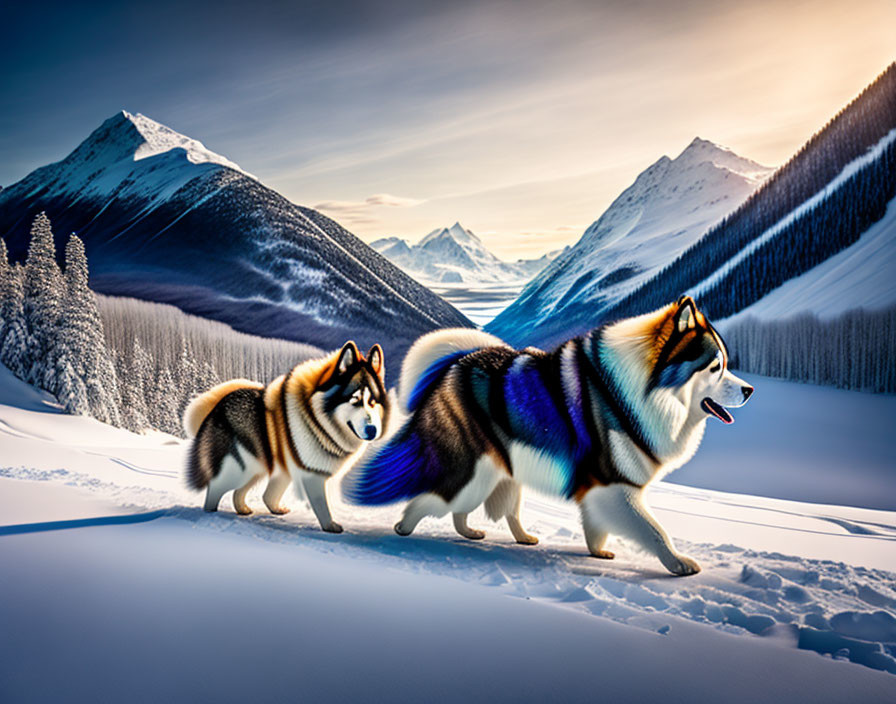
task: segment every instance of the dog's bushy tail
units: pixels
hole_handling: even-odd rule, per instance
[[[465,328],[439,330],[427,334],[418,339],[412,346],[405,357],[402,366],[399,397],[402,404],[408,412],[414,411],[426,396],[428,391],[438,383],[453,363],[470,353],[485,347],[506,346],[499,338],[481,331]]]
[[[215,386],[192,399],[184,411],[182,423],[188,437],[195,437],[204,420],[218,403],[226,396],[233,391],[244,388],[263,389],[264,385],[258,382],[245,379],[233,379]]]
[[[358,465],[350,470],[342,482],[342,494],[349,503],[365,505],[381,505],[411,498],[431,488],[433,476],[438,473],[439,468],[429,466],[436,458],[426,451],[427,444],[415,429],[411,420],[401,428],[396,435],[383,446],[374,450],[360,461]]]
[[[213,469],[208,461],[203,462],[200,451],[200,442],[205,439],[196,437],[192,440],[188,449],[186,459],[186,470],[185,475],[188,486],[194,490],[199,490],[207,486],[213,477]]]

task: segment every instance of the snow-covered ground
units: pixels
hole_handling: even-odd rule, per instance
[[[889,203],[884,217],[869,228],[855,243],[806,272],[789,280],[737,314],[719,322],[721,327],[749,318],[765,321],[778,321],[804,313],[811,313],[825,321],[857,309],[880,310],[896,304],[896,287],[893,283],[896,270],[896,198]],[[890,133],[896,139],[896,130]]]
[[[143,437],[53,412],[43,398],[0,368],[0,620],[6,633],[0,646],[0,697],[4,701],[104,701],[123,696],[138,701],[325,699],[329,701],[587,700],[636,701],[662,696],[665,701],[894,701],[896,679],[896,512],[764,498],[664,483],[651,490],[655,512],[682,548],[700,561],[704,572],[682,580],[668,576],[657,561],[614,539],[615,561],[599,561],[587,556],[573,506],[529,493],[522,513],[525,526],[542,539],[537,547],[516,546],[507,529],[475,514],[470,523],[487,528],[487,540],[473,543],[456,536],[447,520],[425,520],[411,538],[400,538],[390,530],[401,508],[362,509],[344,505],[331,488],[331,505],[346,534],[321,533],[309,509],[293,499],[289,516],[235,516],[226,500],[219,514],[205,514],[181,478],[182,444],[167,436]],[[800,423],[823,424],[861,411],[896,418],[896,398],[838,392],[756,378],[757,396],[793,402],[792,434],[780,430],[781,415],[747,414],[753,402],[740,411],[734,427],[710,427],[705,450],[720,476],[729,470],[728,457],[755,451],[758,464],[777,456],[778,472],[816,483],[814,450],[796,451],[813,437]],[[893,497],[896,474],[863,473],[866,444],[887,444],[885,422],[852,446],[849,473]],[[775,496],[775,472],[756,471],[755,492]]]

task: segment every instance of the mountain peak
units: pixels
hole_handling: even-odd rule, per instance
[[[124,160],[138,161],[178,149],[183,150],[184,155],[191,164],[214,163],[245,173],[237,164],[208,149],[200,142],[177,132],[162,124],[139,113],[134,114],[122,109],[102,123],[67,159],[109,164]]]
[[[762,181],[770,175],[773,170],[747,158],[740,156],[730,149],[708,140],[696,136],[690,143],[672,162],[678,167],[689,168],[707,162],[719,168],[727,170],[756,182]]]

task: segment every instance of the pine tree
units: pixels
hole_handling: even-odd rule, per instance
[[[11,274],[11,268],[8,259],[8,251],[4,240],[0,237],[0,332],[2,332],[4,325],[4,302],[5,291],[4,282]]]
[[[147,415],[147,403],[145,387],[145,380],[149,375],[151,367],[151,359],[135,337],[129,355],[122,353],[115,354],[117,376],[119,380],[121,418],[122,426],[134,432],[140,432],[146,429],[150,424]]]
[[[24,321],[27,334],[27,348],[23,362],[26,367],[24,380],[53,392],[56,356],[54,347],[60,315],[63,292],[62,276],[56,261],[53,235],[48,217],[42,212],[36,216],[31,229],[31,239],[25,265],[23,287],[23,299]]]
[[[200,367],[195,361],[191,347],[184,337],[181,346],[181,352],[172,371],[175,382],[175,391],[178,397],[176,406],[178,418],[182,417],[183,412],[190,401],[200,390],[199,386],[200,380]]]
[[[163,366],[157,369],[148,388],[148,397],[151,404],[149,410],[151,425],[158,430],[178,436],[182,435],[181,423],[178,411],[178,400],[174,387],[174,380],[171,372],[167,367]]]
[[[7,265],[0,280],[0,318],[3,322],[0,326],[0,363],[6,366],[18,377],[24,379],[28,370],[26,369],[28,336],[25,324],[23,304],[23,282],[24,274],[20,265]]]
[[[118,404],[119,396],[115,371],[103,334],[103,329],[94,294],[88,287],[88,267],[83,241],[73,234],[68,241],[65,252],[65,299],[61,308],[59,334],[61,351],[85,387],[89,414],[101,421],[116,425],[121,424]]]

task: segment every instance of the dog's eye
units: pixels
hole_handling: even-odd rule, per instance
[[[357,396],[353,396],[350,400],[351,405],[356,406],[361,406],[362,402],[361,398]]]
[[[709,371],[713,373],[718,372],[721,368],[721,364],[717,362],[718,363],[716,363],[710,367]]]
[[[368,402],[368,404],[370,407],[374,407],[376,404],[376,399],[372,397],[371,397]]]

